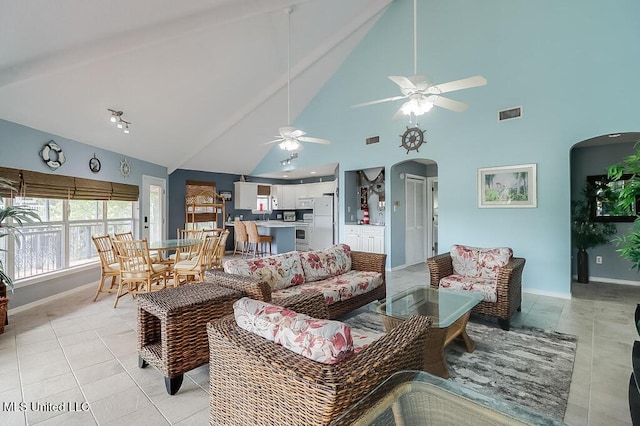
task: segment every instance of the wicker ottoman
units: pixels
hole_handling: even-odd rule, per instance
[[[244,295],[239,291],[225,288],[212,283],[198,283],[175,288],[170,288],[138,296],[138,345],[139,367],[143,368],[150,364],[158,369],[165,377],[165,385],[168,393],[173,396],[179,389],[182,383],[184,373],[209,362],[209,350],[206,323],[232,313],[232,304]]]

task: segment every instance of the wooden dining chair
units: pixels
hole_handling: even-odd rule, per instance
[[[221,269],[223,266],[224,256],[226,252],[226,242],[228,238],[229,234],[229,230],[225,230],[221,232],[219,236],[219,240],[216,252],[213,259],[212,267],[216,269]]]
[[[260,256],[266,254],[265,244],[269,244],[269,255],[273,254],[272,253],[272,246],[273,236],[269,235],[262,235],[258,233],[257,224],[253,221],[245,221],[246,228],[248,237],[248,246],[247,253],[253,252],[253,257]]]
[[[114,240],[113,244],[116,251],[120,266],[120,280],[116,297],[114,308],[117,307],[118,299],[127,294],[135,295],[141,293],[148,293],[155,290],[166,288],[167,284],[167,273],[169,265],[162,263],[154,263],[151,258],[147,242],[144,238],[143,240]]]
[[[98,289],[93,300],[95,302],[101,292],[110,293],[117,292],[117,281],[120,276],[120,266],[113,246],[112,239],[109,235],[104,235],[100,236],[92,236],[92,240],[95,246],[101,262],[101,277]],[[109,278],[111,278],[111,282],[108,289],[104,289],[105,281]]]
[[[197,254],[195,258],[180,260],[175,263],[173,267],[173,281],[175,287],[183,284],[194,282],[202,282],[204,279],[204,272],[212,268],[213,260],[220,240],[219,237],[210,235],[205,237],[204,241],[200,246]],[[183,276],[185,281],[180,281]]]
[[[191,259],[197,256],[199,249],[200,245],[193,245],[187,250],[181,250],[177,252],[170,255],[169,259],[175,262],[185,260]],[[201,229],[184,229],[178,228],[176,234],[178,239],[200,240],[204,240],[204,231]],[[176,259],[177,254],[179,257]]]
[[[119,240],[133,241],[134,237],[133,232],[129,231],[125,232],[119,233],[114,233],[114,239]],[[160,263],[162,260],[162,254],[159,252],[155,250],[151,251],[150,252],[151,259],[153,263]]]

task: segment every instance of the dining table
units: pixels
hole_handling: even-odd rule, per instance
[[[167,252],[180,250],[200,245],[203,241],[200,239],[166,239],[162,240],[149,241],[148,246],[150,251],[157,251],[162,259],[163,263],[167,263],[168,259]]]

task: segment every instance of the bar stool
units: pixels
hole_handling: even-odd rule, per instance
[[[269,243],[269,255],[273,254],[272,253],[272,247],[273,237],[270,235],[262,235],[258,233],[257,226],[255,222],[251,221],[246,221],[245,224],[248,236],[248,252],[250,252],[253,247],[253,257],[265,254],[264,244]]]
[[[233,254],[235,255],[238,249],[238,243],[240,243],[240,252],[244,255],[247,248],[248,240],[248,236],[247,231],[243,222],[237,219],[234,222],[234,237],[235,241],[234,246],[234,250]]]

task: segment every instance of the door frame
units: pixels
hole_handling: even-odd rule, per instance
[[[427,180],[427,245],[427,257],[431,257],[438,254],[438,248],[434,246],[434,237],[433,239],[434,231],[434,183],[438,183],[438,177],[428,177]],[[435,243],[437,246],[437,239]]]
[[[409,255],[408,257],[409,249],[409,240],[407,237],[407,230],[408,226],[407,219],[409,207],[407,192],[407,183],[409,179],[419,180],[423,182],[423,189],[422,205],[416,208],[416,218],[419,213],[423,218],[427,209],[427,177],[413,174],[405,173],[404,185],[405,201],[405,227],[404,231],[405,245],[405,265],[412,265],[418,263],[409,263]],[[423,222],[423,232],[424,238],[421,239],[423,254],[427,255],[428,223],[426,219]]]
[[[161,205],[162,219],[162,225],[161,229],[162,235],[161,239],[166,239],[167,235],[167,213],[167,200],[166,179],[160,178],[154,176],[142,175],[142,188],[140,200],[140,238],[149,238],[145,231],[146,223],[144,219],[150,215],[150,205],[149,201],[150,191],[150,186],[153,185],[160,186],[162,189]]]

